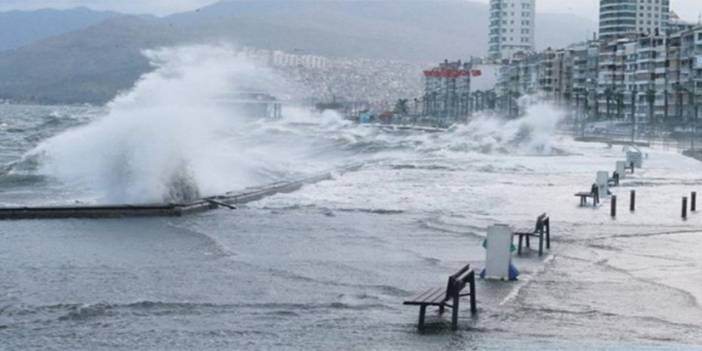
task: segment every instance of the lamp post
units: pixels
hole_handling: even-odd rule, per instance
[[[574,89],[575,99],[576,104],[575,105],[575,116],[573,125],[574,129],[574,133],[577,133],[578,125],[580,121],[581,117],[580,104],[580,89],[578,88],[579,89]]]
[[[486,93],[482,91],[477,91],[476,94],[476,102],[478,106],[476,110],[480,112],[482,112],[485,108],[485,101]]]
[[[669,123],[668,117],[669,119],[669,92],[666,85],[666,89],[664,91],[664,110],[663,123],[662,123],[664,127],[665,130],[665,126]]]
[[[581,137],[584,137],[585,126],[586,122],[590,117],[589,100],[590,93],[586,90],[584,94],[584,112],[582,120],[580,126],[581,133]]]
[[[607,118],[610,119],[611,119],[610,107],[611,96],[613,92],[614,91],[610,88],[606,88],[604,92],[606,101],[606,108]]]
[[[423,108],[423,116],[427,116],[431,114],[432,108],[432,102],[431,93],[428,93],[424,95],[423,100],[424,107]]]
[[[637,120],[636,115],[636,105],[637,95],[638,93],[635,85],[634,84],[634,89],[632,92],[632,99],[631,97],[632,108],[631,112],[632,116],[632,122],[631,141],[632,145],[634,144],[636,135],[636,124]]]
[[[579,87],[572,90],[575,97],[576,104],[575,109],[575,113],[574,132],[577,134],[578,129],[580,129],[581,138],[584,134],[584,129],[585,121],[587,113],[588,105],[588,95],[587,88]]]
[[[656,94],[655,90],[649,88],[646,92],[646,96],[648,104],[649,114],[649,137],[652,132],[653,128],[655,125],[654,106],[655,102]]]
[[[432,97],[432,113],[434,118],[435,118],[439,110],[438,107],[438,101],[437,96],[438,98],[438,92],[435,91],[431,93]]]
[[[510,90],[508,90],[506,95],[507,101],[507,117],[510,118],[512,117],[512,91]]]

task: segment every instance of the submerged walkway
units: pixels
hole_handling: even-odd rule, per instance
[[[237,205],[256,201],[266,197],[281,193],[288,193],[301,189],[304,185],[316,183],[333,178],[333,174],[342,174],[360,169],[364,164],[353,164],[315,175],[295,180],[275,183],[226,193],[222,195],[202,198],[191,202],[183,203],[134,205],[130,204],[120,205],[72,206],[9,207],[0,208],[0,220],[45,219],[88,218],[152,217],[175,217],[212,210],[221,207],[233,208]]]

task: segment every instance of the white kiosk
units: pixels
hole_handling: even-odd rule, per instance
[[[627,166],[631,165],[633,163],[636,169],[637,168],[642,168],[643,159],[643,155],[641,151],[637,148],[633,146],[630,146],[626,148],[626,158]]]
[[[498,224],[488,227],[486,243],[486,257],[485,270],[482,277],[488,279],[509,280],[512,278],[510,274],[510,269],[512,250],[512,231],[510,227],[506,225]]]

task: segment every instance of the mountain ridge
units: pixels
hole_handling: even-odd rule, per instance
[[[153,69],[141,53],[144,49],[193,43],[228,42],[256,48],[306,52],[323,56],[396,60],[429,64],[448,58],[457,59],[484,55],[487,49],[488,5],[466,1],[450,0],[438,2],[415,0],[400,2],[383,2],[364,0],[349,2],[334,2],[307,0],[292,1],[286,0],[260,0],[256,2],[224,1],[194,11],[163,17],[125,15],[111,17],[87,27],[42,39],[0,54],[0,99],[41,103],[84,103],[103,104],[120,92],[130,88],[142,74]],[[594,29],[594,24],[577,24],[578,19],[556,15],[543,14],[537,17],[537,35],[542,49],[548,46],[557,47],[589,38],[587,27]],[[548,30],[552,23],[564,29]]]

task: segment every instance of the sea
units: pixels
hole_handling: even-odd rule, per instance
[[[356,163],[364,167],[286,194],[278,194],[243,206],[175,218],[25,220],[0,222],[0,350],[688,350],[702,350],[702,214],[691,213],[686,221],[681,218],[681,198],[702,189],[702,165],[671,148],[642,148],[644,166],[625,176],[612,193],[619,199],[617,217],[610,217],[610,196],[597,207],[580,207],[574,193],[589,190],[597,171],[614,171],[615,161],[625,159],[625,147],[576,141],[558,128],[560,112],[546,104],[537,104],[521,119],[506,121],[490,116],[478,117],[469,124],[433,132],[354,124],[333,113],[314,113],[302,108],[287,108],[282,120],[213,119],[176,108],[168,111],[127,108],[119,103],[101,107],[0,105],[0,206],[160,203],[177,201],[171,188],[185,181],[198,197],[245,189]],[[415,292],[444,285],[448,276],[468,263],[479,273],[485,262],[484,238],[493,223],[530,228],[541,213],[549,213],[552,229],[552,247],[541,257],[533,250],[512,257],[521,274],[517,281],[477,280],[478,313],[472,316],[467,301],[462,304],[458,331],[451,331],[449,318],[428,310],[426,331],[417,331],[418,308],[401,303]],[[628,211],[630,190],[637,193],[635,212]]]

